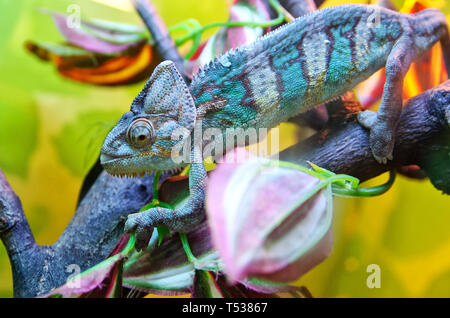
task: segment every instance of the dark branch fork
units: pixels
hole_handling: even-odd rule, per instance
[[[35,242],[18,197],[11,188],[4,175],[0,171],[0,236],[6,248],[11,264],[14,283],[14,297],[31,297],[44,294],[52,289],[65,283],[71,272],[66,271],[69,265],[78,265],[82,271],[98,263],[107,257],[122,234],[124,222],[127,215],[135,212],[151,199],[152,176],[134,179],[119,179],[102,172],[81,201],[70,223],[56,243],[50,246],[39,246]],[[338,173],[350,174],[362,180],[367,180],[389,170],[411,164],[420,165],[427,173],[434,185],[446,193],[450,193],[450,165],[448,156],[450,140],[450,80],[443,84],[408,101],[403,113],[397,130],[394,160],[387,165],[380,165],[373,158],[370,151],[367,131],[354,121],[354,116],[361,107],[351,98],[344,97],[339,101],[327,104],[331,126],[302,142],[280,153],[280,160],[288,160],[304,164],[309,161]],[[150,11],[143,1],[137,1],[142,4],[140,13],[144,18],[155,41],[162,35],[167,36],[164,25],[160,22],[153,24],[147,21],[161,21],[154,10]],[[162,40],[156,48],[164,59],[173,56],[174,60],[180,55],[171,41]]]

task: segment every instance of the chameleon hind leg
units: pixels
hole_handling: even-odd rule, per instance
[[[394,138],[397,125],[402,109],[402,95],[404,78],[414,57],[414,43],[411,37],[406,36],[397,41],[388,57],[386,65],[386,77],[381,104],[377,113],[370,111],[365,111],[358,114],[358,121],[365,127],[370,129],[370,145],[374,158],[380,163],[386,164],[388,159],[393,160],[393,151],[395,140]]]
[[[125,225],[125,233],[135,232],[136,240],[136,248],[139,250],[146,248],[153,232],[153,228],[157,226],[164,226],[173,231],[180,232],[188,232],[195,228],[205,217],[203,210],[207,177],[206,170],[202,160],[202,156],[200,147],[194,147],[191,153],[191,167],[189,177],[189,183],[190,193],[189,197],[182,207],[174,210],[159,207],[150,209],[142,212],[129,215]]]

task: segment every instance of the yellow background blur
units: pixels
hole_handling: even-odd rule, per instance
[[[82,0],[76,1],[26,0],[20,1],[0,0],[0,166],[21,200],[38,244],[52,244],[61,234],[74,212],[78,194],[83,178],[96,158],[105,135],[123,112],[128,111],[131,100],[141,89],[143,83],[124,87],[105,88],[82,84],[62,78],[50,64],[41,62],[26,52],[23,45],[26,40],[50,42],[63,42],[50,17],[39,13],[37,8],[49,8],[63,12],[74,2],[80,5],[83,18],[97,18],[139,24],[140,20],[131,7],[128,0]],[[327,260],[302,278],[298,283],[307,286],[315,297],[450,297],[450,197],[441,194],[427,181],[414,181],[399,177],[391,190],[381,197],[366,199],[336,199],[334,230],[335,244],[332,254]],[[168,26],[193,16],[203,24],[228,19],[227,7],[232,2],[225,0],[152,0]],[[9,263],[4,247],[0,243],[0,297],[12,297],[12,280]],[[368,274],[365,270],[369,264],[378,264],[381,269],[381,289],[370,289],[365,285]],[[286,145],[292,141],[293,125],[284,125],[280,136]],[[450,6],[443,0],[425,2],[430,6],[440,8],[449,16]],[[342,1],[328,0],[325,5],[331,5],[361,1]],[[383,183],[387,176],[381,176],[369,184]]]

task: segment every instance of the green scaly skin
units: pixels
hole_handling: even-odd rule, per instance
[[[163,208],[156,208],[137,214],[130,215],[125,227],[126,232],[136,231],[137,248],[145,247],[155,226],[165,226],[174,231],[188,232],[204,219],[203,205],[206,174],[202,159],[201,147],[206,143],[193,140],[194,126],[201,124],[203,129],[214,128],[224,135],[228,128],[271,128],[292,117],[340,95],[349,90],[381,68],[386,66],[386,81],[380,107],[378,113],[368,111],[360,113],[358,117],[360,123],[370,129],[371,149],[376,160],[383,164],[392,158],[395,128],[401,112],[403,79],[412,61],[419,57],[437,42],[441,41],[447,69],[450,65],[450,44],[446,19],[439,10],[429,9],[413,15],[407,15],[376,6],[366,5],[342,5],[313,12],[279,28],[253,43],[229,52],[213,61],[197,73],[188,88],[172,62],[166,61],[158,66],[141,92],[132,103],[130,112],[126,112],[107,137],[101,151],[101,162],[107,172],[117,175],[133,175],[158,170],[176,170],[185,166],[189,161],[174,160],[173,149],[182,142],[189,141],[193,144],[190,158],[193,162],[190,172],[190,197],[183,207],[174,211]]]

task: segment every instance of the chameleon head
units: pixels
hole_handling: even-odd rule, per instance
[[[134,100],[131,106],[131,111],[124,114],[117,124],[107,136],[101,150],[101,163],[107,172],[114,175],[134,175],[159,170],[171,170],[183,167],[186,163],[172,157],[173,148],[183,143],[189,136],[194,127],[196,115],[196,110],[193,98],[186,84],[172,61],[165,61],[158,65],[141,92]]]

